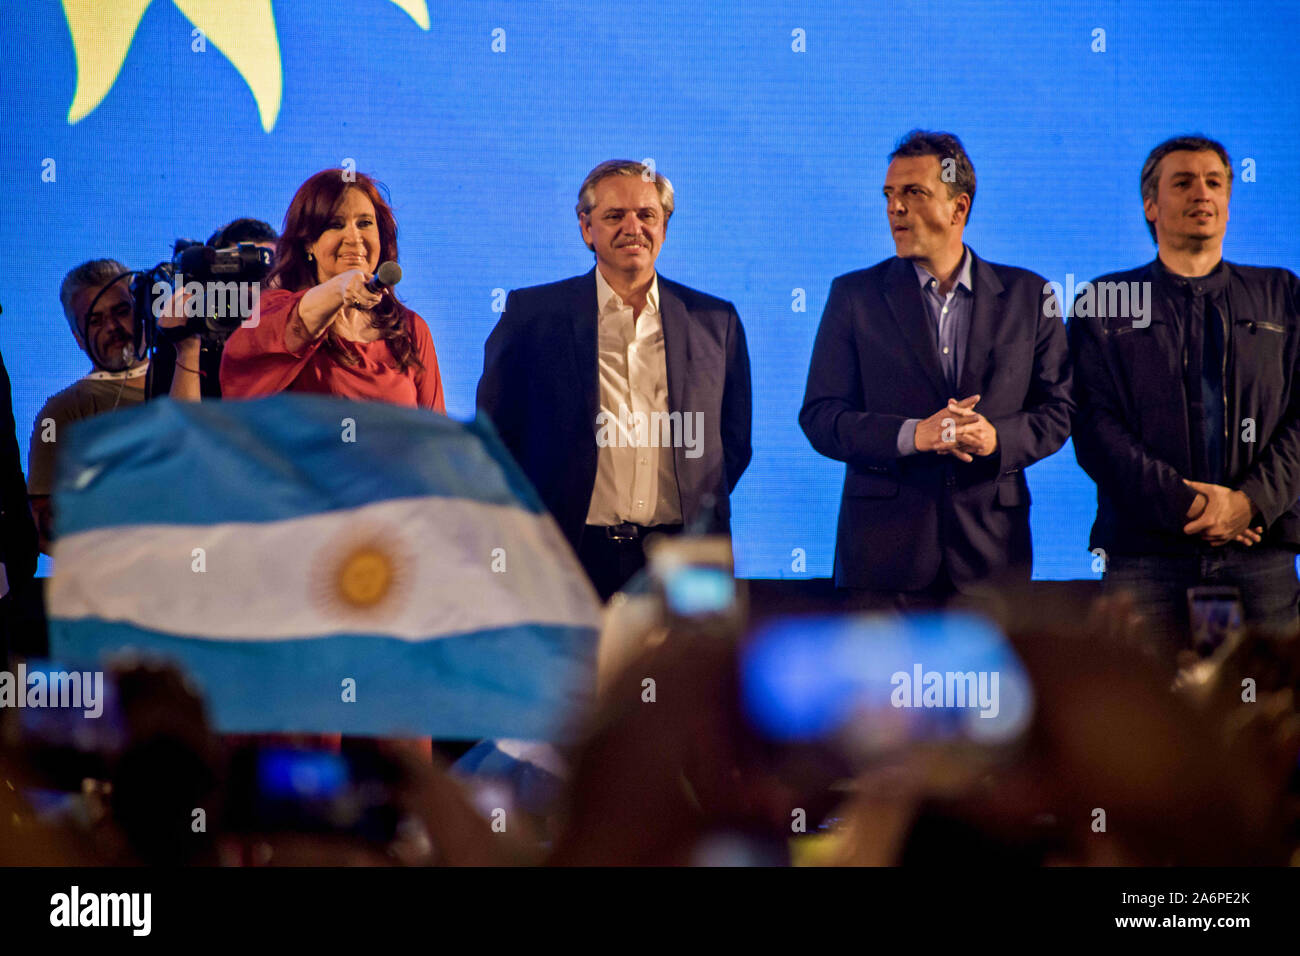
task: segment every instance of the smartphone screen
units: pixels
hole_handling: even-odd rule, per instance
[[[704,616],[729,614],[735,604],[736,594],[735,578],[729,570],[714,566],[682,565],[665,572],[661,580],[667,608],[673,615],[689,618]]]
[[[342,753],[285,749],[266,749],[257,754],[257,779],[259,796],[268,801],[290,801],[331,800],[342,794],[350,782],[349,767]]]
[[[939,613],[910,615],[844,615],[774,620],[754,634],[744,650],[741,661],[743,706],[750,723],[769,739],[788,742],[837,740],[848,744],[859,756],[935,742],[998,746],[1013,742],[1025,731],[1033,712],[1033,694],[1027,674],[1003,634],[987,619],[967,613]]]
[[[695,624],[724,626],[738,621],[742,615],[730,541],[724,536],[679,536],[654,538],[647,542],[647,566],[656,590],[662,597],[664,610],[669,620],[690,622]]]
[[[1194,648],[1201,657],[1211,656],[1220,646],[1240,635],[1243,627],[1243,609],[1239,589],[1229,586],[1202,586],[1187,589],[1190,629]]]
[[[373,760],[351,757],[339,752],[253,745],[237,752],[231,759],[229,821],[234,831],[348,834],[383,843],[392,838],[399,817],[393,801],[395,783],[388,768]]]

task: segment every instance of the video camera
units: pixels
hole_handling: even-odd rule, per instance
[[[195,333],[212,344],[221,344],[237,328],[255,315],[260,282],[271,270],[274,261],[271,251],[248,241],[218,248],[179,238],[174,245],[172,260],[135,273],[130,288],[135,304],[135,345],[137,355],[151,354],[160,338],[174,343]],[[187,294],[183,306],[187,320],[183,326],[161,328],[157,322],[173,307],[175,294],[182,291]]]

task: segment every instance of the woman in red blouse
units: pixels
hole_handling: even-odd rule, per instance
[[[397,261],[396,220],[370,177],[352,172],[346,181],[342,170],[325,170],[309,178],[293,197],[276,250],[275,264],[260,298],[258,324],[236,329],[225,345],[220,372],[223,396],[233,398],[259,397],[283,391],[313,392],[446,411],[434,344],[424,319],[397,301],[390,289],[376,295],[365,286],[381,262]]]

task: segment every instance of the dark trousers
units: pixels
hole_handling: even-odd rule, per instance
[[[1185,555],[1109,555],[1103,582],[1106,592],[1127,591],[1135,598],[1135,611],[1147,619],[1147,630],[1154,645],[1170,653],[1191,647],[1187,589],[1199,586],[1233,586],[1240,591],[1244,624],[1271,630],[1290,631],[1300,625],[1297,603],[1300,598],[1300,586],[1296,573],[1296,553],[1281,548],[1230,544],[1217,548],[1205,547],[1197,553]]]
[[[585,526],[578,550],[578,557],[603,602],[622,588],[646,563],[644,541],[652,533],[675,534],[682,532],[682,525],[662,525],[646,527],[637,525],[625,524],[611,528],[589,525]]]
[[[958,589],[951,579],[946,567],[942,563],[936,578],[924,588],[908,591],[893,591],[857,588],[841,588],[846,595],[850,607],[855,610],[896,611],[900,612],[934,610],[946,607],[959,595]]]

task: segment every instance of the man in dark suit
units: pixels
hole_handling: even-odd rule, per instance
[[[918,131],[909,132],[891,154],[883,191],[897,256],[833,281],[815,344],[799,423],[817,452],[847,463],[836,542],[835,579],[838,586],[861,591],[869,603],[905,608],[938,605],[988,579],[1027,581],[1033,564],[1025,467],[1057,450],[1068,436],[1071,401],[1065,330],[1050,286],[1033,272],[980,260],[961,240],[975,195],[975,170],[956,135]]]
[[[597,165],[582,184],[576,209],[583,239],[596,256],[596,267],[582,276],[510,292],[503,315],[488,340],[477,400],[563,530],[604,600],[645,564],[643,541],[651,532],[729,532],[729,496],[751,458],[751,398],[748,354],[743,328],[732,304],[657,276],[655,265],[674,206],[671,183],[652,169],[634,161],[614,160]]]
[[[0,406],[0,668],[7,669],[10,653],[19,650],[29,654],[33,647],[12,647],[10,643],[21,629],[25,599],[32,589],[38,556],[38,541],[36,528],[28,503],[26,481],[23,475],[13,413],[10,379],[2,357],[0,357],[0,398],[4,398],[4,405]]]

